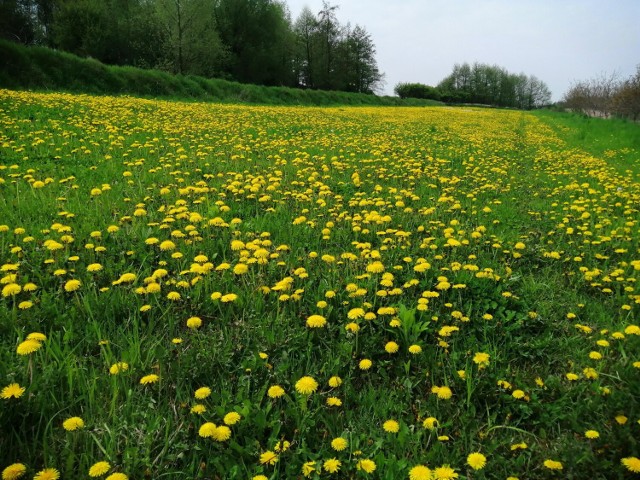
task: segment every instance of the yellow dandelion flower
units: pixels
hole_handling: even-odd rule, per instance
[[[432,480],[432,471],[427,467],[423,465],[417,465],[413,466],[409,472],[409,480]]]
[[[318,387],[318,383],[310,376],[305,376],[296,381],[295,388],[297,392],[303,395],[310,395],[316,391]]]
[[[213,436],[216,429],[217,428],[215,424],[211,422],[208,422],[204,424],[199,428],[199,436],[204,438],[208,438]]]
[[[459,475],[448,465],[444,465],[433,470],[433,478],[437,480],[455,480]]]
[[[140,384],[144,385],[151,384],[158,382],[160,378],[158,375],[154,374],[150,374],[141,378],[140,383]]]
[[[438,427],[438,420],[434,417],[428,417],[424,419],[423,424],[424,429],[433,430]]]
[[[186,322],[187,327],[194,330],[198,328],[202,325],[202,320],[198,317],[190,317]]]
[[[34,476],[34,480],[58,480],[60,477],[60,473],[57,469],[53,468],[47,468],[40,471]]]
[[[561,462],[549,459],[548,459],[543,462],[544,467],[550,470],[562,470],[563,466]]]
[[[223,422],[227,425],[234,425],[241,420],[241,415],[234,411],[227,413],[224,417]]]
[[[346,449],[348,445],[348,441],[345,438],[341,437],[335,437],[331,442],[331,446],[334,450],[338,451],[342,451]]]
[[[636,457],[627,457],[621,459],[621,462],[627,469],[628,470],[633,473],[640,473],[640,459]]]
[[[270,398],[277,398],[282,397],[285,393],[284,389],[281,386],[277,385],[273,385],[268,389],[267,394]]]
[[[12,383],[3,388],[0,394],[1,399],[19,398],[23,395],[25,391],[25,387],[21,387],[18,383]]]
[[[369,459],[362,459],[357,462],[356,466],[357,470],[361,470],[367,473],[373,473],[376,469],[377,467],[374,461]]]
[[[372,361],[369,359],[364,359],[359,362],[359,368],[362,370],[366,370],[370,369],[372,365]]]
[[[195,391],[194,395],[196,399],[204,399],[210,396],[211,394],[211,389],[208,387],[200,387]]]
[[[231,431],[229,427],[225,425],[223,425],[215,428],[212,435],[213,440],[217,441],[218,442],[223,442],[227,440],[231,437]]]
[[[90,477],[98,477],[103,475],[108,472],[111,467],[109,463],[105,461],[99,461],[91,466],[88,473]]]
[[[334,458],[331,458],[324,461],[323,466],[324,471],[325,471],[331,474],[337,473],[340,469],[341,465],[342,465],[340,461]]]
[[[399,346],[396,342],[392,341],[385,343],[385,351],[391,354],[395,353],[399,350]]]
[[[482,453],[476,452],[472,452],[474,453],[469,454],[467,458],[467,463],[471,468],[475,470],[479,470],[483,469],[486,465],[486,457]]]
[[[63,428],[67,431],[73,431],[84,428],[84,422],[82,418],[78,417],[73,417],[66,419],[63,423]]]
[[[73,279],[67,281],[64,286],[64,290],[68,292],[72,292],[76,291],[80,288],[81,284],[82,283],[78,280]]]
[[[260,463],[264,465],[273,465],[278,462],[279,457],[277,454],[271,451],[266,451],[260,455]]]
[[[117,473],[114,473],[105,478],[105,480],[128,480],[128,476],[126,474],[119,472],[115,472]]]
[[[25,465],[21,463],[15,463],[5,468],[2,472],[2,480],[17,480],[25,474],[27,469]]]
[[[326,317],[324,317],[320,315],[312,315],[308,317],[306,321],[306,325],[310,328],[321,328],[325,326],[327,322],[325,318]]]
[[[383,423],[383,429],[385,432],[392,433],[396,433],[399,431],[400,427],[399,423],[395,420],[388,420]]]
[[[338,376],[333,376],[329,379],[328,383],[331,388],[336,388],[342,385],[342,379]]]
[[[28,355],[38,350],[42,347],[42,343],[36,340],[28,339],[19,344],[16,350],[19,355]]]

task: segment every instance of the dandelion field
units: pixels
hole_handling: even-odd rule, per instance
[[[0,465],[4,479],[144,478],[263,479],[289,478],[472,479],[634,478],[640,470],[640,425],[639,228],[640,188],[637,150],[610,148],[599,156],[569,144],[562,137],[571,128],[529,113],[485,109],[356,107],[334,108],[238,106],[1,90],[0,97]]]

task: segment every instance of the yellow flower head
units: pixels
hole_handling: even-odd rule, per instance
[[[297,392],[303,395],[310,395],[316,391],[318,387],[318,383],[310,376],[305,376],[296,381],[295,388]]]
[[[486,458],[483,454],[478,452],[475,452],[468,455],[467,459],[467,463],[472,469],[477,470],[483,469],[486,465]]]
[[[109,463],[105,461],[99,461],[91,466],[88,473],[90,477],[98,477],[103,475],[108,472],[111,467]]]
[[[70,418],[69,418],[63,422],[63,428],[68,431],[73,431],[84,428],[84,422],[82,418],[78,417],[72,417]]]

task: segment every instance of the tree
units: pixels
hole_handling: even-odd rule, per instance
[[[294,69],[296,73],[296,77],[297,85],[303,87],[313,87],[314,83],[313,68],[314,70],[317,51],[315,41],[318,35],[318,30],[319,24],[309,7],[305,6],[296,20],[293,26],[293,31],[296,41],[296,50],[294,56]]]
[[[612,110],[614,114],[621,117],[628,118],[634,121],[640,120],[640,66],[638,64],[636,73],[623,82],[614,94],[612,100]]]
[[[412,98],[427,99],[440,100],[441,95],[438,89],[430,86],[418,83],[400,83],[395,86],[394,91],[400,98]]]
[[[383,78],[378,68],[375,56],[376,51],[375,46],[370,36],[363,27],[358,25],[353,29],[346,28],[346,37],[337,44],[341,47],[337,50],[337,63],[341,65],[340,71],[343,85],[339,85],[341,90],[363,93],[373,93],[380,84]]]

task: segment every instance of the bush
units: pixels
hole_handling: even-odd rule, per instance
[[[418,83],[398,83],[394,89],[394,92],[401,98],[415,98],[422,99],[441,100],[441,94],[437,88]]]

